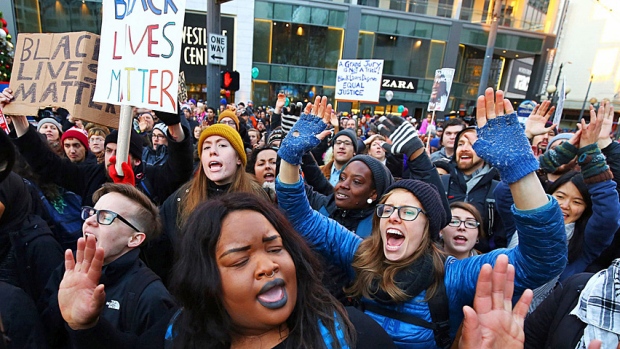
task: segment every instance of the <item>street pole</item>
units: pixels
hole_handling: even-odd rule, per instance
[[[217,110],[218,110],[220,93],[220,65],[206,64],[206,71],[207,95],[207,104]],[[216,0],[207,0],[207,21],[206,26],[208,34],[214,34],[221,35],[221,19],[220,2]],[[209,45],[208,41],[206,45]]]
[[[478,95],[483,95],[487,87],[493,55],[494,49],[497,33],[499,21],[501,13],[501,8],[502,0],[495,0],[492,22],[491,22],[489,35],[486,48],[482,71],[480,79],[480,83],[478,93]]]
[[[587,91],[584,100],[580,114],[578,121],[580,123],[583,117],[587,101],[588,101],[589,92],[592,84],[593,76],[594,75],[591,75]]]

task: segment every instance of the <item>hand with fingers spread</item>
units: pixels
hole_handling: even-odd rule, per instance
[[[87,329],[95,326],[105,302],[104,285],[99,284],[104,258],[104,252],[102,248],[97,248],[95,237],[78,239],[75,261],[71,250],[65,251],[65,272],[58,291],[58,304],[63,318],[72,329],[76,330]]]
[[[502,180],[510,184],[515,182],[538,169],[538,162],[533,155],[527,138],[518,120],[511,103],[508,99],[504,99],[503,91],[494,92],[492,88],[488,88],[483,96],[479,96],[477,102],[477,127],[478,139],[474,140],[473,147],[478,156],[499,170]]]
[[[478,279],[474,301],[474,309],[466,305],[463,310],[465,317],[463,324],[462,335],[458,343],[460,349],[513,349],[520,349],[524,347],[525,336],[523,328],[526,315],[533,297],[532,290],[526,290],[513,309],[512,304],[512,298],[514,289],[515,267],[507,263],[509,258],[505,255],[500,255],[497,259],[494,268],[486,263],[481,269]]]
[[[417,130],[408,122],[402,118],[397,116],[389,115],[380,118],[379,132],[383,135],[389,138],[392,144],[387,143],[383,143],[382,147],[388,152],[395,154],[404,154],[409,158],[418,150],[424,147],[424,144],[418,136]]]
[[[525,133],[528,139],[532,139],[533,137],[547,133],[553,130],[553,129],[558,126],[554,124],[549,127],[545,127],[550,117],[554,114],[555,110],[555,106],[550,107],[551,102],[547,100],[536,106],[530,115],[526,120],[525,125]]]
[[[599,138],[605,122],[607,118],[613,118],[613,107],[610,107],[608,102],[603,102],[597,114],[592,106],[590,106],[590,123],[586,125],[585,120],[581,119],[581,134],[578,153],[577,154],[577,161],[581,168],[582,175],[586,184],[592,184],[612,179],[613,175],[606,161],[606,159],[598,145]],[[609,110],[611,110],[611,116],[609,116]]]
[[[597,142],[600,149],[604,149],[612,143],[611,136],[614,118],[614,109],[612,104],[608,102],[603,102],[599,108],[598,113],[600,113],[598,117],[602,117],[602,126],[601,130],[599,134],[598,142]]]
[[[332,108],[331,104],[327,104],[327,97],[322,97],[317,96],[314,104],[308,103],[303,113],[282,142],[278,154],[282,159],[292,165],[300,165],[303,154],[317,146],[321,141],[317,136],[323,132],[329,133],[331,131],[325,131],[327,124],[330,123]]]
[[[285,95],[283,92],[280,92],[277,97],[277,101],[276,101],[274,113],[279,114],[281,114],[282,110],[282,109],[285,105],[286,96]]]

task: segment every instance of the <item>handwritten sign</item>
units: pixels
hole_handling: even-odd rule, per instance
[[[169,112],[177,112],[178,79],[185,8],[185,0],[151,0],[147,1],[127,0],[103,0],[102,30],[97,85],[94,97],[96,101],[140,107]]]
[[[335,99],[341,101],[360,101],[374,103],[378,103],[379,101],[384,61],[382,60],[339,60],[337,70],[337,75],[335,95]]]
[[[566,81],[565,77],[563,77],[561,89],[559,94],[559,98],[557,103],[554,117],[553,122],[559,128],[564,106],[565,98],[566,100],[566,95],[565,91]]]
[[[21,33],[18,38],[15,53],[10,86],[15,97],[14,101],[4,108],[4,113],[8,115],[37,115],[38,110],[48,106],[61,107],[67,109],[69,113],[77,118],[115,128],[118,124],[118,108],[110,104],[101,104],[93,102],[92,98],[94,93],[97,74],[99,47],[99,36],[88,32],[77,32],[73,33],[41,34]]]

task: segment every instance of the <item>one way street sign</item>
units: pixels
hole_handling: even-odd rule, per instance
[[[209,33],[209,43],[208,63],[216,65],[227,65],[227,40],[226,36],[219,35]]]

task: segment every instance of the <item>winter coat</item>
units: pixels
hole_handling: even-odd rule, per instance
[[[576,307],[581,292],[593,274],[589,273],[583,273],[572,276],[563,282],[558,284],[552,293],[537,307],[535,311],[528,316],[524,324],[525,340],[524,349],[536,349],[575,348],[581,339],[585,328],[587,324],[583,322],[576,316],[569,314]]]
[[[139,258],[139,249],[133,249],[103,268],[100,283],[105,285],[105,293],[106,301],[100,316],[99,322],[105,322],[117,331],[137,335],[144,333],[177,305],[160,279],[156,279],[147,285],[140,295],[130,295],[131,284],[148,273],[152,273]],[[47,285],[45,292],[39,304],[42,320],[48,334],[49,346],[62,348],[69,347],[67,329],[58,304],[58,290],[65,270],[64,264],[55,270]],[[123,320],[124,314],[131,307],[135,310],[132,317],[127,318],[128,324]]]
[[[82,197],[82,206],[93,206],[92,194],[106,182],[110,181],[104,164],[82,165],[73,164],[69,160],[58,157],[44,142],[39,136],[35,129],[32,125],[25,134],[14,141],[20,152],[37,174]],[[149,166],[142,164],[134,170],[136,177],[136,187],[147,195],[155,203],[159,205],[173,192],[191,177],[193,166],[191,137],[189,132],[184,126],[185,139],[181,142],[170,141],[168,146],[169,154],[169,160],[162,166]]]
[[[515,294],[520,294],[527,288],[535,288],[548,281],[564,269],[566,262],[566,240],[561,211],[555,199],[549,196],[550,201],[541,207],[527,211],[513,209],[516,225],[522,233],[522,242],[515,250],[499,249],[483,255],[471,257],[463,260],[448,257],[445,263],[444,281],[449,302],[451,335],[455,337],[457,329],[463,318],[462,307],[473,302],[477,279],[481,266],[485,263],[493,264],[499,254],[507,254],[511,264],[515,265]],[[319,252],[332,263],[346,270],[350,279],[355,279],[355,273],[351,265],[362,239],[334,221],[313,210],[307,202],[302,179],[294,184],[284,184],[278,179],[276,183],[279,204],[286,212],[295,229]],[[372,317],[385,329],[400,348],[431,348],[436,346],[432,331],[370,312],[366,312]],[[424,299],[425,291],[408,301],[396,304],[391,308],[431,321],[430,312]]]
[[[46,349],[47,345],[44,330],[39,318],[36,307],[32,299],[21,289],[5,282],[0,282],[0,314],[2,318],[2,323],[5,330],[6,334],[11,341],[7,347],[8,349],[29,348]]]

